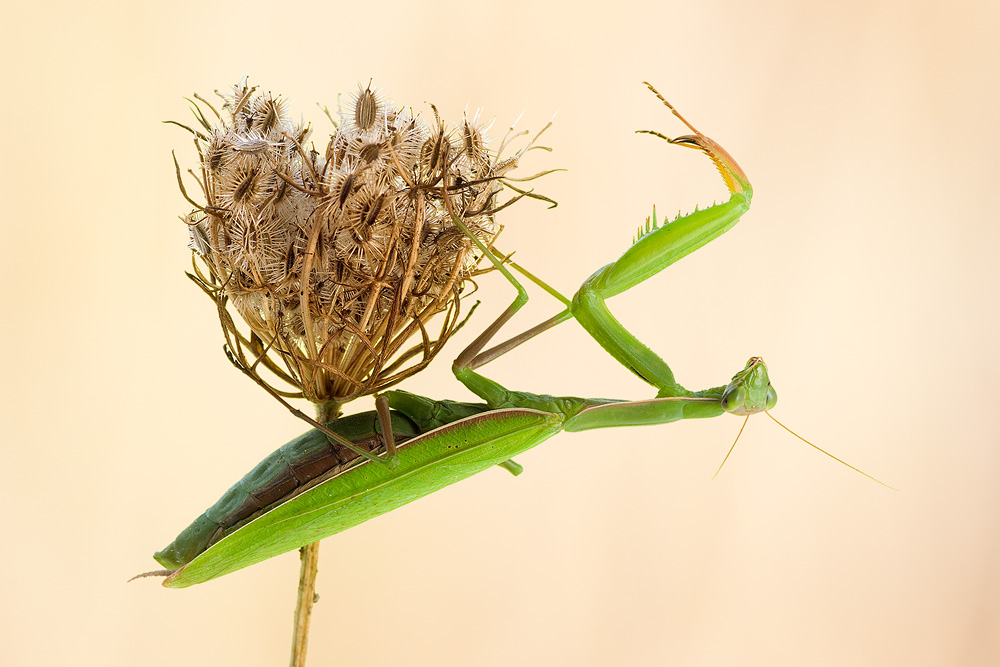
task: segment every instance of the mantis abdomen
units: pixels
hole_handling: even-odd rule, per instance
[[[361,459],[358,455],[335,443],[318,430],[310,430],[274,451],[258,464],[176,538],[175,542],[153,556],[164,566],[174,569],[188,562],[248,519],[296,495],[315,483],[357,464]],[[378,418],[376,412],[370,411],[341,418],[329,424],[329,428],[365,450],[372,452],[384,447],[382,437],[377,428]],[[392,424],[396,442],[401,443],[421,433],[417,425],[405,415],[393,411]]]
[[[332,441],[320,431],[313,429],[287,443],[267,456],[189,526],[166,548],[153,555],[162,566],[172,569],[181,567],[234,530],[263,512],[290,499],[317,484],[359,464],[364,460],[354,452]],[[403,392],[387,392],[390,403],[396,409],[391,412],[391,422],[395,443],[400,444],[439,426],[487,409],[485,405],[432,400]],[[343,417],[326,426],[365,451],[379,453],[385,450],[377,412],[370,411]]]

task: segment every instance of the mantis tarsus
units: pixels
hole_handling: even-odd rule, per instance
[[[505,343],[483,351],[498,332],[528,300],[527,292],[502,262],[477,241],[481,250],[518,291],[513,303],[454,361],[454,376],[485,402],[481,404],[436,401],[400,391],[386,391],[380,410],[342,418],[329,426],[362,449],[385,452],[384,442],[391,443],[392,466],[337,449],[322,432],[313,429],[270,456],[155,558],[170,571],[164,586],[185,587],[221,576],[344,530],[495,465],[502,465],[516,474],[520,469],[510,459],[560,432],[624,426],[662,424],[682,419],[715,417],[725,412],[746,416],[772,408],[777,400],[762,359],[755,357],[725,385],[692,392],[677,383],[669,366],[621,325],[608,310],[605,300],[634,286],[729,230],[749,208],[753,189],[741,168],[723,148],[693,127],[661,95],[648,86],[693,134],[672,138],[652,132],[672,144],[701,150],[716,165],[729,191],[729,200],[658,225],[656,219],[623,255],[587,279],[570,301],[525,271],[521,272],[561,300],[566,307],[562,312]],[[657,391],[655,398],[639,401],[557,397],[510,391],[475,370],[534,336],[568,319],[576,319],[603,348]]]

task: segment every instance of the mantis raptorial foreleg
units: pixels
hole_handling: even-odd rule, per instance
[[[500,260],[469,234],[493,264],[517,290],[517,296],[508,308],[455,360],[454,371],[458,379],[494,407],[503,404],[506,390],[496,383],[474,373],[474,369],[496,358],[534,336],[568,319],[575,318],[595,340],[620,362],[658,390],[657,397],[702,397],[720,400],[728,387],[718,387],[698,392],[690,392],[677,383],[669,366],[616,320],[606,306],[605,300],[636,285],[729,230],[749,208],[752,188],[743,170],[723,148],[689,124],[651,85],[647,85],[659,98],[694,134],[671,139],[654,132],[669,143],[702,150],[718,168],[731,195],[727,202],[683,216],[657,227],[656,221],[618,260],[602,268],[585,281],[572,300],[566,299],[533,275],[522,270],[527,277],[567,305],[565,310],[522,334],[484,352],[483,348],[527,301],[526,291]],[[743,391],[741,405],[732,404],[732,410],[723,402],[724,409],[745,414],[771,407],[777,399],[766,378],[766,367],[760,362],[749,364],[763,374],[763,385],[756,391]],[[613,410],[620,416],[625,408],[619,403]],[[464,228],[462,221],[456,218],[456,224]]]
[[[652,228],[639,238],[618,260],[599,270],[584,282],[572,301],[569,311],[595,340],[624,365],[648,383],[658,388],[658,397],[692,395],[677,383],[669,366],[621,325],[608,310],[605,300],[640,283],[729,230],[749,208],[752,195],[752,188],[744,172],[730,155],[718,144],[697,130],[647,82],[648,87],[694,134],[670,139],[658,133],[653,133],[673,144],[701,150],[714,162],[731,193],[728,201],[677,218],[658,227],[654,218]]]

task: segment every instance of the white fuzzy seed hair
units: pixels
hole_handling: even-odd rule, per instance
[[[531,144],[505,160],[490,150],[478,115],[454,128],[442,122],[434,108],[434,124],[390,103],[370,86],[359,90],[346,109],[323,154],[304,144],[311,129],[288,118],[285,102],[242,81],[224,95],[220,112],[203,99],[195,111],[202,129],[191,129],[201,159],[197,178],[206,202],[186,216],[196,260],[194,279],[216,301],[227,342],[227,351],[235,364],[276,395],[339,405],[353,398],[380,391],[426,366],[460,324],[459,296],[482,258],[470,239],[451,220],[457,215],[488,248],[501,230],[494,217],[504,178]],[[294,391],[277,390],[259,374],[261,366],[294,387]],[[427,329],[430,318],[443,313],[435,338]],[[229,304],[250,328],[243,331],[229,312]]]

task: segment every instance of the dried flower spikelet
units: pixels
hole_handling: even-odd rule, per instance
[[[352,97],[323,154],[305,145],[310,127],[290,120],[283,100],[248,86],[244,80],[224,96],[220,111],[204,100],[194,110],[202,129],[191,129],[201,160],[195,175],[204,195],[205,205],[189,199],[196,209],[186,216],[196,260],[194,280],[216,301],[232,361],[277,397],[304,397],[314,402],[338,405],[358,396],[375,393],[407,377],[429,363],[460,324],[459,296],[482,258],[472,241],[452,220],[455,215],[489,248],[500,229],[495,219],[505,178],[531,144],[505,159],[490,148],[478,115],[452,128],[441,121],[434,108],[434,123],[390,103],[369,85]],[[293,392],[272,387],[274,377],[293,385]],[[245,331],[231,314],[230,306],[250,328]],[[442,315],[431,331],[428,323],[435,315]],[[260,368],[268,368],[271,378],[261,377]]]

